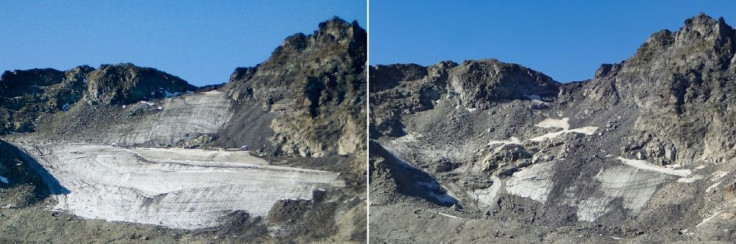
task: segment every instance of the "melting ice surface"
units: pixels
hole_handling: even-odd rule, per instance
[[[167,226],[172,228],[193,229],[217,226],[222,217],[236,210],[244,210],[254,216],[265,216],[275,202],[281,199],[311,199],[315,190],[336,187],[344,187],[344,182],[338,178],[338,174],[331,172],[269,165],[265,160],[255,157],[244,151],[212,151],[193,149],[129,148],[84,144],[70,144],[68,145],[20,146],[41,164],[67,190],[65,194],[54,195],[59,202],[53,209],[68,211],[81,217]]]

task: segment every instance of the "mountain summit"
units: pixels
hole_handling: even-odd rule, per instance
[[[229,81],[221,85],[196,87],[173,75],[158,70],[125,63],[97,67],[81,66],[65,71],[42,69],[7,71],[0,78],[0,157],[0,204],[7,219],[0,230],[12,228],[27,241],[75,242],[88,241],[152,240],[156,242],[210,242],[214,239],[226,242],[333,242],[365,240],[365,210],[366,32],[355,22],[349,23],[336,17],[320,24],[312,35],[298,34],[289,37],[274,50],[270,58],[255,67],[235,69]],[[38,229],[73,228],[75,231],[46,232]],[[92,236],[100,229],[115,230],[104,236]]]
[[[723,20],[701,14],[685,21],[684,26],[675,32],[664,30],[653,34],[629,59],[617,64],[602,64],[591,80],[562,84],[540,73],[518,65],[492,60],[466,61],[462,64],[443,62],[427,67],[403,64],[371,67],[370,94],[371,236],[375,242],[405,239],[404,229],[419,241],[440,239],[461,242],[608,242],[621,239],[631,242],[663,242],[709,240],[734,241],[736,236],[722,231],[736,227],[736,209],[732,206],[736,144],[736,94],[735,30]],[[388,224],[381,219],[398,220]],[[434,226],[429,231],[419,226]]]

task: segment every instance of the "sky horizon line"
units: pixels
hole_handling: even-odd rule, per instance
[[[190,84],[200,87],[225,84],[229,82],[229,77],[239,68],[248,68],[257,66],[268,60],[276,49],[281,45],[277,42],[271,50],[271,54],[265,59],[255,64],[248,66],[238,66],[232,67],[232,72],[228,75],[224,81],[200,85],[194,84],[188,80],[183,78],[176,74],[161,69],[157,67],[151,66],[139,65],[133,62],[127,61],[122,61],[114,63],[111,62],[107,63],[99,63],[95,65],[89,64],[78,64],[65,69],[61,69],[53,67],[17,68],[8,69],[4,70],[0,70],[0,75],[5,73],[5,72],[22,71],[38,69],[52,69],[58,71],[68,71],[78,67],[88,66],[97,69],[105,65],[118,65],[131,64],[137,67],[146,68],[152,68],[157,70],[179,78]],[[282,39],[285,40],[289,37],[294,35],[303,34],[308,36],[313,34],[319,30],[319,24],[329,21],[335,18],[340,19],[348,23],[352,23],[356,22],[360,28],[364,29],[366,28],[357,21],[359,20],[349,20],[336,15],[324,20],[315,25],[315,29],[311,32],[297,32],[283,37]]]
[[[319,28],[318,24],[337,16],[348,22],[357,21],[363,29],[367,26],[367,4],[366,0],[352,1],[326,0],[299,0],[267,1],[256,4],[245,1],[223,2],[207,2],[192,0],[168,2],[138,0],[92,3],[80,0],[58,1],[37,1],[0,1],[0,8],[8,10],[0,16],[0,51],[4,55],[0,62],[0,71],[24,70],[36,68],[50,68],[58,70],[67,70],[80,65],[88,65],[96,68],[103,64],[131,63],[143,67],[151,67],[177,76],[195,86],[226,83],[233,71],[239,67],[251,67],[266,61],[277,47],[289,36],[299,33],[311,34]]]
[[[511,62],[506,61],[493,57],[484,57],[486,58],[471,59],[455,60],[451,60],[447,59],[425,64],[412,62],[406,63],[373,64],[369,65],[373,67],[380,65],[382,66],[397,65],[416,64],[424,67],[428,67],[434,65],[444,62],[451,62],[459,64],[470,61],[492,60],[496,60],[500,62],[519,65],[541,73],[551,78],[555,81],[561,83],[567,83],[582,82],[587,81],[594,78],[592,75],[590,78],[578,80],[562,81],[556,79],[543,71],[537,70],[533,68],[527,66],[521,63]],[[601,63],[590,73],[592,74],[599,69],[602,65],[620,64],[624,62],[629,59],[635,55],[637,49],[633,51],[629,57],[618,62],[605,63]],[[721,16],[717,17],[709,15],[706,13],[701,12],[683,21],[691,19],[703,14],[715,20],[724,19],[725,21],[725,18]],[[672,32],[678,32],[684,25],[676,29],[665,28],[658,31],[666,30]],[[657,32],[653,32],[646,38],[649,38]],[[646,40],[639,45],[640,48],[646,41]],[[726,21],[726,24],[732,28],[735,26],[729,25]]]
[[[631,0],[608,2],[575,0],[562,3],[550,2],[486,2],[472,1],[455,3],[435,2],[431,1],[421,5],[399,2],[371,1],[370,65],[404,64],[411,63],[427,66],[443,61],[462,62],[466,60],[496,59],[502,62],[518,64],[543,73],[562,83],[588,80],[594,77],[595,72],[601,65],[618,63],[631,57],[647,38],[656,32],[664,29],[675,31],[682,27],[685,20],[703,13],[716,19],[723,17],[732,28],[736,20],[736,14],[728,10],[736,8],[736,2],[720,0],[710,0],[697,2],[656,0],[643,2]],[[412,9],[412,11],[396,11],[402,9]]]

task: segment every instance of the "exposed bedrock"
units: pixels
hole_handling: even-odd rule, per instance
[[[620,63],[602,65],[591,80],[561,84],[540,73],[516,64],[506,64],[496,60],[465,61],[461,64],[445,61],[427,67],[411,64],[379,65],[371,68],[370,99],[370,137],[374,143],[388,149],[410,166],[422,171],[437,182],[462,208],[447,209],[431,201],[419,201],[404,192],[374,204],[371,213],[402,215],[403,209],[416,207],[458,217],[450,222],[436,221],[439,226],[463,221],[468,229],[499,225],[498,221],[534,226],[547,241],[576,239],[579,234],[595,241],[597,236],[654,241],[697,240],[735,240],[736,236],[718,229],[736,226],[729,187],[734,181],[733,169],[736,138],[734,106],[736,31],[724,21],[701,14],[685,21],[685,25],[677,31],[661,31],[654,34],[628,59]],[[394,194],[383,181],[371,181],[371,199],[384,199],[383,194]],[[400,240],[398,232],[372,233],[380,240]],[[523,227],[506,225],[501,232],[531,235]],[[445,232],[449,236],[460,238],[469,233],[454,230]],[[383,174],[397,182],[407,181],[399,174]],[[538,242],[539,236],[527,236]]]
[[[367,32],[355,22],[350,23],[336,17],[320,24],[314,33],[292,35],[276,48],[269,59],[254,67],[236,69],[224,84],[195,87],[175,76],[153,68],[139,67],[129,63],[78,67],[65,71],[42,69],[6,71],[0,78],[0,137],[18,147],[0,144],[0,149],[9,151],[0,155],[0,203],[10,207],[19,206],[18,213],[0,226],[4,230],[32,225],[22,220],[31,215],[49,226],[37,228],[59,229],[68,225],[55,222],[59,213],[80,217],[75,226],[92,230],[96,218],[113,221],[96,225],[106,228],[112,226],[128,230],[132,240],[139,237],[134,230],[164,226],[168,231],[184,233],[195,238],[225,238],[219,240],[237,242],[247,241],[268,242],[360,241],[365,239],[365,174],[366,68]],[[51,218],[31,210],[53,205]],[[159,234],[168,240],[191,241],[176,234]],[[12,199],[28,199],[21,202],[6,205]]]

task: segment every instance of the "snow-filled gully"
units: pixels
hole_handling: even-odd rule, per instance
[[[17,145],[40,163],[65,189],[65,194],[54,195],[58,202],[54,209],[65,211],[86,218],[160,225],[173,228],[193,229],[217,226],[222,217],[236,210],[243,210],[255,216],[265,216],[275,202],[281,199],[311,199],[313,191],[321,188],[344,187],[344,182],[339,179],[337,173],[331,172],[269,165],[265,160],[252,156],[243,151],[210,151],[193,149],[125,148],[85,144],[35,146]]]

